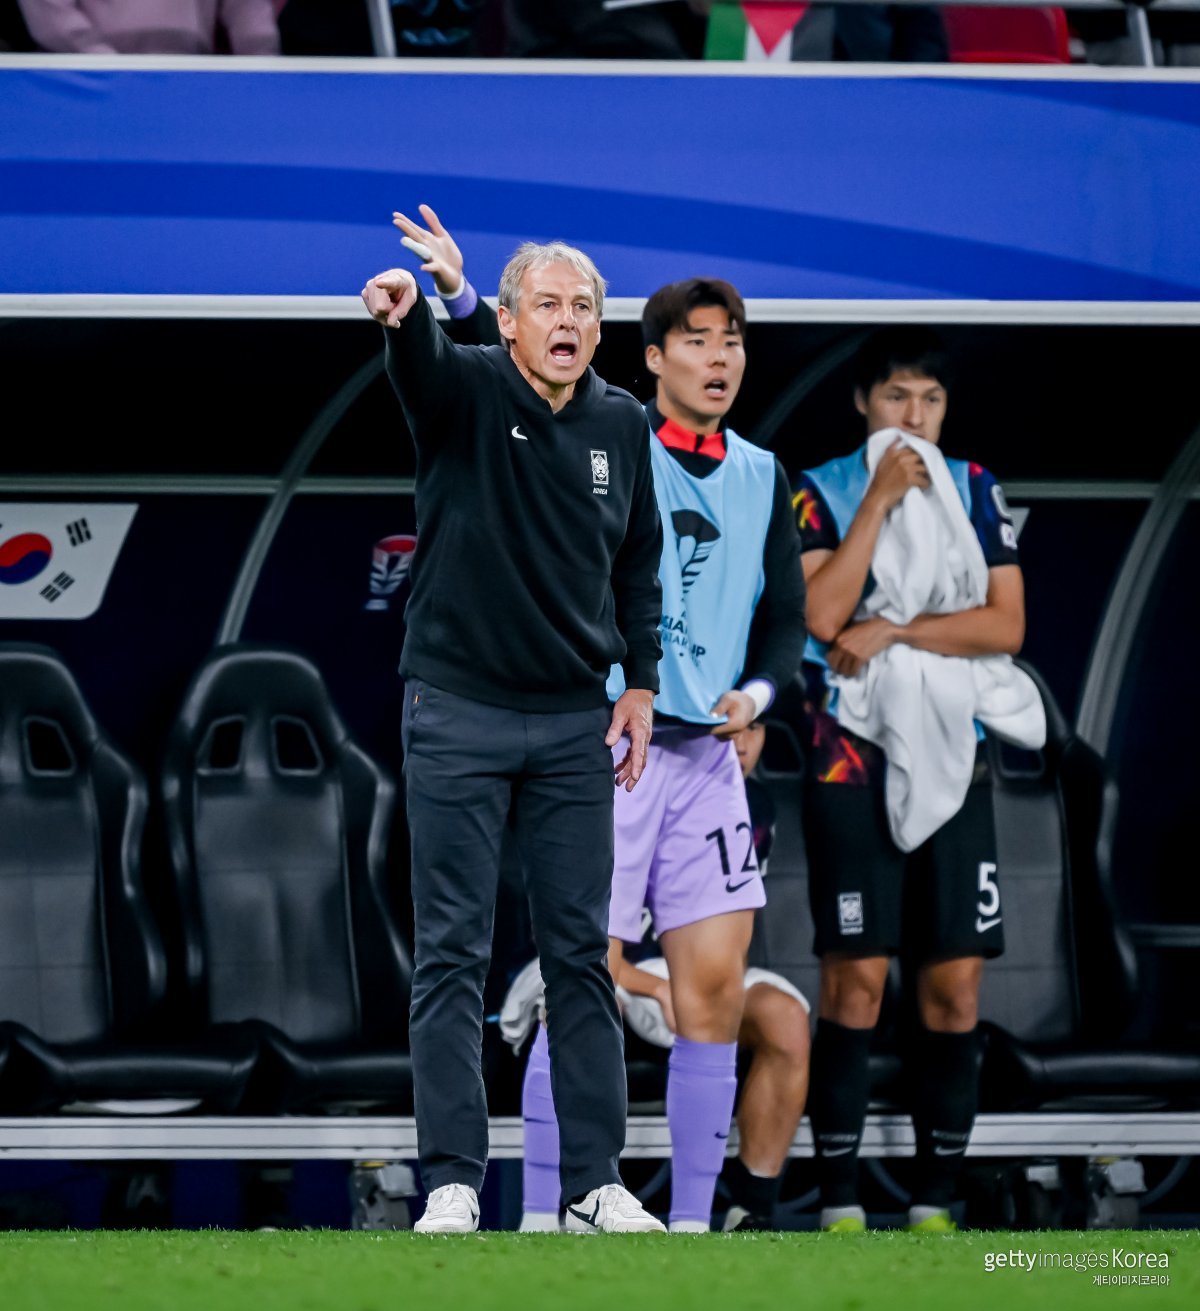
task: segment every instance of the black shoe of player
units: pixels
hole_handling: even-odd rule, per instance
[[[727,1213],[722,1228],[722,1232],[737,1232],[741,1233],[754,1232],[773,1232],[776,1228],[769,1218],[751,1213],[741,1206],[732,1205]]]

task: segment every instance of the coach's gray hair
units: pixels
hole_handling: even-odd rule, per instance
[[[580,250],[559,240],[544,244],[526,242],[519,246],[503,270],[499,286],[499,303],[513,314],[517,313],[522,281],[527,271],[557,263],[567,264],[591,283],[598,318],[602,318],[605,293],[607,284],[590,257]]]

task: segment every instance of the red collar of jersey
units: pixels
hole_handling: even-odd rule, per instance
[[[665,417],[656,434],[665,446],[705,456],[718,461],[723,460],[726,453],[726,445],[723,431],[708,435],[698,434],[685,428],[674,420]]]

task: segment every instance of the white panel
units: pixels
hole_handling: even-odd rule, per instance
[[[0,619],[38,619],[80,620],[92,616],[99,608],[137,507],[128,504],[34,503],[0,503]]]

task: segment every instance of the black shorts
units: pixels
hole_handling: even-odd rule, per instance
[[[882,787],[811,782],[805,789],[804,825],[809,867],[809,893],[815,927],[815,954],[838,953],[857,957],[902,955],[915,963],[972,956],[995,957],[1004,951],[991,783],[987,777],[970,785],[963,808],[914,852],[901,852],[890,836]]]

